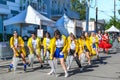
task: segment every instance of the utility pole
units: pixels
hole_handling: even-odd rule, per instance
[[[86,32],[90,31],[88,30],[89,28],[89,10],[90,0],[86,0]]]
[[[115,25],[116,19],[116,0],[114,0],[114,26],[117,26]]]
[[[98,25],[97,27],[98,19],[98,7],[96,7],[96,23],[95,21],[96,25],[95,30],[97,33],[98,29]]]

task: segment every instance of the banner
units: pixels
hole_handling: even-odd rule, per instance
[[[37,32],[37,37],[43,38],[43,29],[38,29]]]

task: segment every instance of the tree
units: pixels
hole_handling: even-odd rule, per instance
[[[80,4],[79,0],[71,0],[71,9],[79,13],[80,15],[80,20],[85,20],[86,16],[86,10],[85,1],[87,0],[82,0]]]
[[[95,21],[95,18],[90,18],[90,21]]]
[[[120,29],[120,19],[119,19],[115,17],[111,17],[111,20],[110,18],[109,22],[106,23],[105,29],[107,29],[111,27],[113,24],[116,28]],[[120,8],[118,11],[118,12],[120,16]],[[119,1],[120,1],[120,0],[119,0]]]
[[[80,20],[85,20],[86,18],[86,1],[90,2],[91,1],[92,2],[94,0],[70,0],[71,4],[71,9],[79,13],[80,15]]]
[[[118,12],[120,16],[120,8],[118,11]]]
[[[120,16],[120,8],[118,11],[118,12]],[[119,0],[119,1],[120,1],[120,0]]]
[[[105,28],[106,29],[110,28],[113,24],[116,28],[120,29],[120,21],[119,20],[114,18],[115,17],[111,17],[111,20],[110,18],[109,22],[106,23]],[[114,24],[115,22],[115,26]]]

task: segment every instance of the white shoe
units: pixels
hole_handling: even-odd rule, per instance
[[[88,63],[89,67],[91,64],[92,63]]]
[[[46,74],[51,75],[53,74],[53,71],[50,71],[50,72]]]
[[[67,70],[70,70],[70,67],[68,65]]]
[[[59,77],[57,76],[59,75],[55,74],[56,77]]]
[[[66,72],[64,77],[68,77],[68,72],[67,74]]]

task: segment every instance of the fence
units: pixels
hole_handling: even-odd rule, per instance
[[[13,55],[12,49],[10,47],[8,42],[0,42],[0,59],[2,59],[11,58]]]

